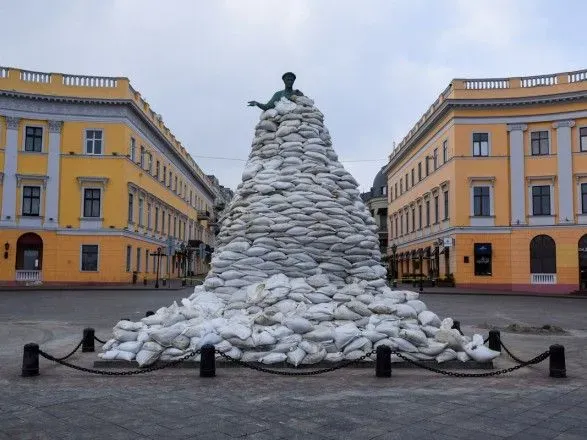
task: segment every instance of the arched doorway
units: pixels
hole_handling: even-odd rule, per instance
[[[40,280],[40,273],[42,269],[43,251],[43,242],[40,236],[34,233],[25,233],[18,238],[17,242],[16,261],[17,281],[36,281]]]
[[[579,282],[580,290],[587,290],[587,233],[579,239],[578,246],[578,256],[579,278]]]
[[[548,235],[537,235],[530,241],[530,270],[533,284],[556,284],[556,245],[554,240]]]

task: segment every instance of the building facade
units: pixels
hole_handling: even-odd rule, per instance
[[[383,256],[387,256],[388,240],[388,224],[387,226],[388,215],[387,180],[385,172],[385,167],[383,167],[377,174],[374,179],[373,184],[370,191],[361,194],[361,198],[366,205],[369,211],[375,220],[378,227],[378,235],[380,247]]]
[[[453,279],[457,286],[565,293],[587,288],[587,70],[531,77],[490,79],[454,79],[391,154],[387,167],[390,247],[387,252],[395,262],[399,278],[425,277],[444,281]]]
[[[212,230],[214,195],[208,178],[138,92],[133,89],[127,78],[111,78],[36,72],[0,67],[0,245],[3,251],[0,261],[0,284],[10,284],[18,282],[49,283],[121,283],[153,281],[158,270],[161,277],[169,278],[206,271],[214,237]]]

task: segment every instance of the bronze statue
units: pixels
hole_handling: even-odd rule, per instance
[[[265,104],[262,104],[256,101],[249,101],[247,106],[256,106],[260,108],[265,111],[269,109],[274,108],[276,102],[278,102],[283,96],[289,99],[292,95],[303,96],[303,93],[299,90],[292,88],[296,78],[295,74],[291,72],[287,72],[281,77],[285,85],[285,89],[277,92],[273,95],[269,102]]]

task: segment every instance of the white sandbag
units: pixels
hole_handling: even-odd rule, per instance
[[[296,348],[296,349],[287,353],[287,362],[297,367],[302,361],[306,355],[306,352],[300,348]]]
[[[341,350],[347,345],[355,339],[359,337],[361,333],[359,329],[353,324],[348,324],[337,327],[334,332],[334,338],[336,346]]]
[[[136,361],[140,367],[148,366],[154,363],[160,356],[160,352],[156,352],[143,349],[138,352],[135,357]]]
[[[338,306],[334,313],[334,318],[339,320],[343,320],[354,321],[361,318],[362,316],[350,310],[345,304]]]
[[[224,340],[220,342],[216,344],[215,343],[215,348],[218,352],[225,353],[228,351],[232,350],[232,346],[228,341]]]
[[[325,275],[314,275],[309,277],[308,277],[306,281],[308,285],[312,287],[317,288],[325,286],[329,284],[330,283],[329,278]]]
[[[385,339],[382,339],[373,344],[374,349],[376,349],[380,346],[387,346],[394,350],[398,349],[398,344],[393,340],[389,338]]]
[[[439,327],[441,323],[441,321],[438,316],[434,313],[428,310],[423,310],[425,311],[421,311],[418,315],[418,319],[423,326],[430,326]]]
[[[398,337],[400,328],[399,330],[398,324],[394,321],[383,321],[375,327],[375,331],[379,333],[383,333],[389,337]]]
[[[448,348],[447,348],[435,358],[438,363],[440,363],[452,360],[457,358],[457,352],[452,349]]]
[[[382,339],[384,339],[388,336],[386,334],[372,330],[364,330],[361,332],[361,336],[365,337],[373,343],[374,343]]]
[[[98,355],[101,359],[108,360],[112,360],[116,359],[117,353],[118,355],[119,350],[115,349],[111,349],[103,353],[99,353]]]
[[[138,336],[138,332],[133,331],[129,331],[118,328],[114,328],[113,330],[113,334],[114,338],[120,342],[135,341],[137,340]]]
[[[266,331],[261,331],[257,332],[253,332],[251,336],[256,347],[261,346],[266,346],[275,344],[276,340],[276,338]]]
[[[325,349],[323,347],[321,350],[315,353],[309,354],[306,355],[302,361],[301,364],[313,364],[321,362],[325,357],[327,353]]]
[[[413,308],[418,314],[422,312],[427,310],[427,307],[425,303],[420,300],[410,300],[406,302],[406,304]]]
[[[363,351],[359,350],[355,350],[344,354],[344,359],[347,360],[351,361],[356,360],[363,356],[365,354]]]
[[[500,352],[489,349],[487,346],[483,345],[483,338],[479,335],[475,335],[474,340],[464,345],[464,350],[469,357],[474,360],[478,362],[488,362],[499,356]]]
[[[351,342],[345,346],[343,352],[346,354],[356,350],[360,350],[364,352],[370,351],[372,344],[370,340],[365,337],[361,336]]]
[[[225,339],[236,338],[234,337],[244,340],[251,336],[251,329],[243,324],[236,323],[232,323],[220,329],[220,336]]]
[[[440,343],[432,341],[429,341],[427,345],[418,347],[420,353],[422,353],[431,356],[437,356],[447,348],[447,344],[445,343]]]
[[[129,342],[124,342],[118,345],[117,349],[120,350],[134,353],[136,354],[141,348],[143,344],[143,342],[135,341],[127,341]]]
[[[410,342],[400,337],[395,337],[391,338],[388,339],[390,339],[397,344],[397,346],[400,351],[409,352],[418,352],[418,348],[415,346]]]
[[[402,329],[399,333],[400,337],[408,341],[417,347],[424,346],[428,345],[428,340],[426,335],[423,331],[419,330],[411,329]]]
[[[225,353],[225,355],[232,359],[241,359],[242,355],[242,349],[241,351],[238,347],[234,347],[234,345],[229,351]]]
[[[260,358],[259,361],[264,364],[274,364],[282,362],[286,360],[288,356],[284,353],[270,353]]]
[[[135,353],[126,351],[118,350],[116,357],[117,360],[122,360],[129,361],[134,360],[134,359],[136,355]]]
[[[396,307],[395,312],[396,315],[403,318],[417,318],[417,314],[416,310],[407,304],[398,304],[394,306]]]
[[[395,312],[397,305],[387,301],[377,299],[368,305],[369,311],[370,309],[373,313],[384,314],[390,314]]]
[[[469,355],[465,352],[464,351],[460,351],[459,353],[458,351],[456,356],[458,360],[462,362],[466,362],[471,359],[470,358]]]
[[[115,327],[123,330],[132,331],[137,331],[143,328],[144,324],[141,322],[133,322],[126,320],[122,320],[117,323]]]
[[[260,359],[269,354],[271,353],[267,352],[263,352],[243,351],[242,355],[240,360],[244,362],[259,362]]]
[[[344,360],[344,354],[341,352],[337,352],[333,353],[327,353],[324,359],[324,361],[329,362],[336,363],[340,362]]]
[[[314,325],[308,320],[304,318],[300,317],[288,317],[283,320],[283,325],[289,328],[298,334],[303,334],[311,331],[314,329]]]

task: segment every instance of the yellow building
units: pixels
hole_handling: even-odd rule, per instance
[[[17,282],[70,283],[131,283],[134,277],[139,282],[155,280],[158,262],[161,276],[169,278],[190,273],[205,273],[214,237],[212,230],[214,196],[210,181],[149,105],[126,79],[36,72],[0,67],[0,283],[7,285]],[[153,257],[159,247],[165,256]]]
[[[420,276],[444,281],[453,277],[458,287],[487,288],[564,293],[587,288],[587,70],[530,77],[490,79],[454,79],[391,154],[386,169],[388,188],[390,246],[388,252],[395,263],[399,278],[410,279]]]

